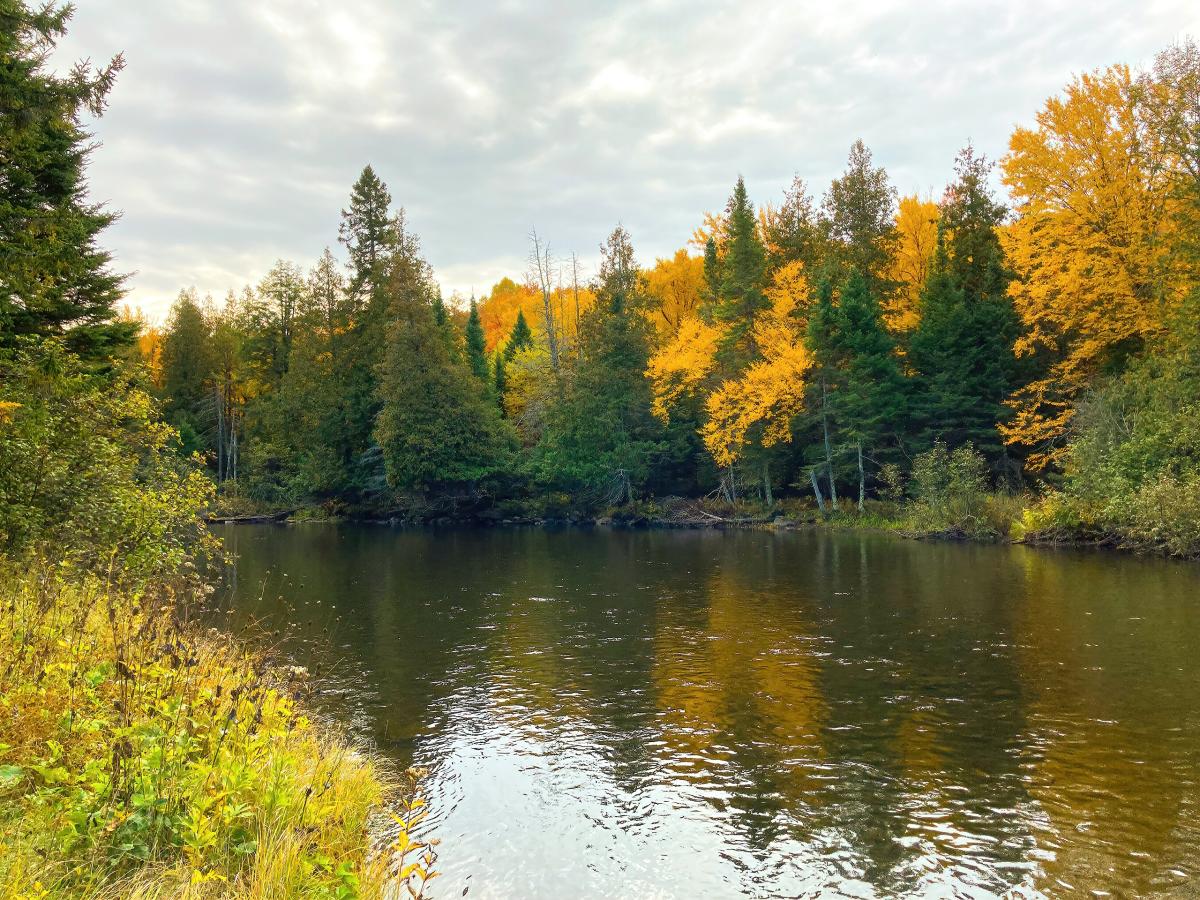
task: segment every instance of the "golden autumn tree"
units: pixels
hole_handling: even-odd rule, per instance
[[[770,306],[753,324],[753,339],[759,355],[738,376],[724,380],[708,397],[705,404],[708,418],[702,429],[703,442],[719,466],[730,466],[742,456],[752,433],[757,432],[762,447],[770,447],[791,441],[790,423],[803,407],[806,375],[811,364],[811,356],[804,343],[809,291],[801,262],[791,262],[779,269],[766,293]]]
[[[655,266],[644,273],[646,294],[648,302],[644,311],[654,328],[659,340],[671,339],[677,333],[685,320],[696,313],[701,303],[704,287],[703,257],[690,255],[686,249],[680,249],[670,258],[657,260]]]
[[[1060,96],[1048,99],[1033,128],[1018,128],[1011,137],[1009,154],[1002,160],[1003,180],[1010,190],[1019,217],[1001,233],[1007,264],[1017,276],[1009,290],[1026,331],[1015,346],[1019,355],[1040,357],[1047,365],[1045,375],[1017,392],[1010,401],[1015,416],[1002,428],[1006,440],[1030,447],[1030,464],[1041,468],[1058,460],[1077,399],[1095,374],[1160,330],[1184,291],[1184,278],[1171,261],[1177,234],[1173,186],[1180,176],[1179,165],[1145,116],[1145,95],[1127,66],[1117,66],[1077,77]]]
[[[938,204],[930,199],[923,199],[916,195],[900,198],[896,219],[896,238],[888,278],[898,286],[887,302],[884,311],[884,322],[893,333],[910,332],[919,322],[920,297],[929,275],[936,249],[939,212]]]

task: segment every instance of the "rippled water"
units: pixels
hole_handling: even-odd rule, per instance
[[[395,759],[431,768],[432,826],[442,841],[436,896],[447,898],[953,897],[1200,896],[1200,567],[1160,561],[1004,547],[932,545],[854,534],[494,530],[411,532],[379,528],[234,526],[221,532],[239,558],[233,577],[232,620],[287,627],[285,646],[298,660],[322,669],[322,704]]]

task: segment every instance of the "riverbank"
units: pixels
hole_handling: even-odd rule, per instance
[[[395,771],[341,733],[305,714],[306,674],[213,629],[202,631],[190,620],[188,608],[195,599],[164,583],[125,592],[93,576],[70,577],[49,563],[20,569],[0,561],[0,598],[6,618],[0,657],[0,898],[252,898],[285,897],[380,898],[396,896],[408,882],[419,894],[433,858],[407,832],[421,818],[418,773]]]
[[[821,510],[807,498],[784,498],[769,506],[753,502],[730,503],[715,498],[651,498],[600,510],[579,508],[563,495],[522,502],[506,501],[488,505],[453,503],[409,503],[387,508],[330,503],[274,508],[220,501],[207,516],[209,523],[239,524],[354,523],[409,527],[477,526],[482,527],[583,527],[715,529],[750,528],[882,531],[917,540],[1021,544],[1046,547],[1087,548],[1188,559],[1200,557],[1200,529],[1161,514],[1156,522],[1143,515],[1131,525],[1055,492],[1046,495],[986,493],[967,500],[946,497],[937,502],[865,500],[861,512],[855,502],[842,502],[837,509]]]

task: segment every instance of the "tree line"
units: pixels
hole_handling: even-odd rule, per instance
[[[863,506],[874,497],[902,497],[922,454],[963,450],[979,460],[986,481],[999,490],[1044,485],[1072,499],[1067,516],[1099,522],[1096,496],[1127,498],[1168,476],[1174,486],[1200,484],[1188,429],[1187,381],[1168,403],[1150,370],[1183,379],[1190,370],[1189,315],[1196,297],[1200,53],[1191,41],[1164,50],[1145,72],[1120,65],[1078,76],[1015,133],[997,165],[968,144],[940,197],[901,196],[861,140],[852,144],[845,170],[817,197],[799,176],[778,201],[755,207],[739,177],[722,211],[705,215],[687,247],[649,266],[638,263],[630,234],[620,224],[604,239],[599,269],[590,276],[533,232],[527,272],[500,281],[482,298],[443,298],[406,215],[370,165],[353,185],[337,231],[344,262],[328,250],[309,269],[281,260],[255,285],[218,303],[185,289],[160,329],[115,314],[121,283],[95,238],[112,217],[80,200],[84,132],[70,123],[56,181],[11,181],[5,239],[59,274],[39,284],[30,267],[13,269],[0,309],[7,348],[25,335],[57,338],[96,369],[123,355],[139,360],[184,453],[200,453],[224,497],[280,507],[317,503],[374,511],[439,500],[477,506],[557,497],[576,509],[595,509],[666,494],[774,504],[782,496],[806,496],[825,513]],[[1175,443],[1138,458],[1128,406],[1161,408],[1154,421]],[[48,221],[46,207],[73,216],[73,229]],[[1118,472],[1096,488],[1096,473]]]

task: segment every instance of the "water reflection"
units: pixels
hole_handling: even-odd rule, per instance
[[[858,535],[687,532],[393,531],[381,528],[232,528],[222,532],[238,558],[231,619],[238,624],[257,618],[285,628],[287,651],[324,672],[324,705],[400,762],[431,767],[435,826],[444,841],[440,896],[498,897],[895,896],[1071,896],[1099,891],[1116,896],[1191,896],[1200,877],[1200,622],[1197,568],[1155,561],[1001,548],[929,545]]]

